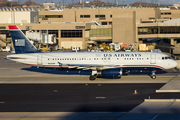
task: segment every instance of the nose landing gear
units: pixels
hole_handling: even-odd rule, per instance
[[[155,72],[157,71],[152,71],[151,77],[152,79],[156,79],[156,75]]]

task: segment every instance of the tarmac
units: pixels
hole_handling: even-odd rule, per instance
[[[44,83],[42,84],[72,83],[76,84],[81,83],[87,84],[94,83],[167,83],[163,87],[156,91],[156,93],[166,93],[164,94],[179,93],[180,91],[180,73],[174,70],[170,70],[170,71],[164,74],[157,74],[157,78],[154,80],[149,77],[149,76],[144,74],[123,76],[121,79],[107,79],[99,78],[94,81],[89,81],[89,76],[85,75],[73,75],[69,75],[69,71],[65,71],[65,73],[59,74],[59,71],[54,72],[51,70],[45,70],[32,68],[28,66],[13,62],[3,59],[2,54],[1,58],[0,69],[0,84],[33,84]],[[138,120],[142,119],[151,120],[170,120],[168,119],[179,120],[180,118],[180,99],[175,99],[171,98],[165,99],[154,99],[148,98],[150,99],[145,99],[143,103],[126,113],[120,112],[109,112],[111,113],[105,112],[0,112],[0,119],[18,119],[27,120],[31,119],[38,120],[42,119],[45,120],[50,120],[69,119],[67,120],[76,119],[90,119],[97,120],[101,119],[106,120]],[[0,104],[4,104],[1,101]]]
[[[178,75],[168,81],[163,87],[158,90],[155,91],[158,93],[166,93],[170,92],[168,93],[175,92],[180,92],[180,75]]]

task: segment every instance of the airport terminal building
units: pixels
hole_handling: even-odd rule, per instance
[[[176,9],[160,8],[115,8],[83,9],[76,9],[78,8],[71,9],[67,9],[48,11],[39,11],[34,8],[1,8],[0,11],[1,18],[0,21],[0,42],[1,46],[5,44],[5,41],[9,41],[10,37],[8,29],[8,25],[17,25],[24,32],[30,30],[34,32],[39,32],[43,34],[55,34],[59,48],[64,48],[79,47],[82,49],[86,49],[89,44],[106,43],[112,43],[135,44],[138,51],[139,44],[142,44],[144,40],[149,39],[160,39],[164,38],[170,40],[170,45],[175,45],[179,42],[180,34],[180,20],[178,20],[180,17],[180,10]]]

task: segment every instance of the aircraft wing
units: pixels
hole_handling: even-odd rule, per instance
[[[92,64],[65,64],[67,65],[64,64],[60,66],[62,67],[73,68],[87,70],[92,70],[103,69],[116,68],[116,65],[106,65]]]

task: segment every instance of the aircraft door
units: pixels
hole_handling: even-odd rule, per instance
[[[156,64],[156,54],[150,54],[150,64]]]
[[[42,55],[38,55],[37,58],[37,64],[42,65]]]

